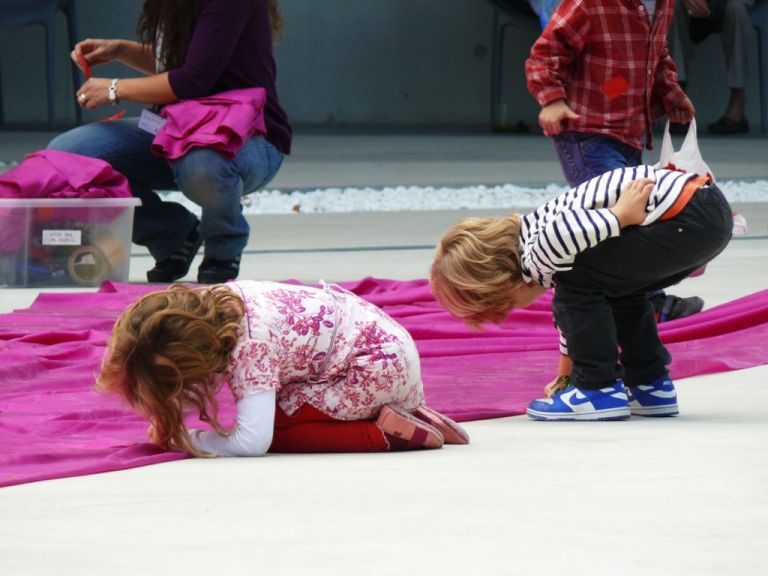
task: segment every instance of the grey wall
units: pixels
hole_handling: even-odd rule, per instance
[[[283,99],[297,122],[356,124],[484,124],[488,122],[492,6],[484,0],[295,0],[283,2],[288,27],[284,41],[277,47]],[[521,67],[516,84],[520,92],[518,102],[530,113],[535,112],[536,105],[524,89]],[[519,55],[508,60],[510,64],[518,64],[537,34],[533,27],[530,34],[516,42]]]
[[[0,25],[0,68],[4,114],[6,123],[34,123],[43,125],[47,122],[45,37],[43,26],[33,25],[8,30]],[[77,0],[77,20],[80,38],[91,37],[132,37],[139,9],[142,4],[142,0]],[[60,14],[56,33],[57,37],[56,66],[57,117],[63,122],[74,123],[74,101],[69,54],[71,48],[66,41],[67,31],[64,17]],[[103,67],[104,75],[118,74],[125,75],[125,67],[116,65]],[[90,116],[94,118],[104,116],[104,112]]]
[[[487,0],[282,0],[286,28],[285,38],[276,48],[281,99],[295,124],[304,125],[488,126],[491,72],[490,48],[493,11]],[[0,70],[6,122],[43,125],[46,121],[44,36],[41,27],[26,27],[18,29],[0,29]],[[523,61],[537,33],[535,28],[512,30],[507,38],[505,87],[506,121],[511,124],[521,120],[535,126],[538,107],[525,88]],[[727,88],[718,80],[725,72],[717,36],[712,36],[697,52],[690,74],[690,91],[703,122],[716,118],[727,100]],[[79,37],[132,37],[142,0],[78,0]],[[74,122],[74,108],[64,22],[61,16],[58,29],[57,116],[66,122]],[[751,74],[749,114],[757,124],[757,74]],[[117,64],[104,69],[104,76],[131,74]],[[102,111],[85,117],[90,120],[106,114]],[[128,106],[130,112],[137,112],[138,106]]]

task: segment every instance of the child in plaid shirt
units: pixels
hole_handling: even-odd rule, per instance
[[[539,122],[546,135],[551,137],[566,180],[572,187],[613,169],[641,165],[643,147],[652,148],[651,126],[654,120],[665,114],[675,123],[689,123],[695,113],[693,105],[679,85],[675,64],[668,51],[667,36],[674,10],[674,0],[563,0],[532,49],[526,67],[528,88],[541,106]],[[699,297],[679,298],[659,290],[649,295],[660,321],[688,316],[701,310],[705,302]]]
[[[614,168],[640,165],[643,146],[650,148],[652,144],[651,127],[654,120],[666,113],[673,122],[689,122],[695,113],[693,105],[679,86],[675,64],[668,52],[666,38],[673,12],[673,0],[590,0],[564,0],[554,13],[548,25],[532,48],[526,64],[527,87],[542,107],[539,120],[545,134],[552,137],[567,181],[572,187]]]

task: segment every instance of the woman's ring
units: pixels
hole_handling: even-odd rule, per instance
[[[78,98],[81,103],[84,104],[87,102],[87,96],[83,93],[81,93]]]

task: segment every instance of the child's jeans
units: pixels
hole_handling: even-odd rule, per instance
[[[698,188],[683,211],[669,220],[658,221],[646,226],[631,226],[623,229],[620,236],[608,239],[577,255],[571,271],[556,274],[553,311],[556,322],[565,337],[569,355],[574,363],[570,381],[577,387],[595,389],[611,385],[620,377],[629,386],[647,384],[666,374],[670,356],[659,338],[653,308],[645,293],[667,287],[678,282],[715,257],[726,247],[732,232],[732,212],[721,191],[714,184]]]
[[[637,166],[642,162],[642,150],[638,150],[607,135],[566,131],[552,138],[556,154],[560,162],[564,175],[570,186],[574,187],[594,177],[599,176],[606,172],[619,168]]]

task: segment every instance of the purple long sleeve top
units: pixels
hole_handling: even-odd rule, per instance
[[[198,98],[233,89],[255,87],[263,87],[268,94],[264,112],[268,141],[284,154],[290,154],[292,130],[286,114],[279,103],[276,85],[276,67],[273,55],[271,28],[265,0],[200,0],[197,21],[183,65],[179,68],[169,71],[169,82],[174,94],[180,99]]]

